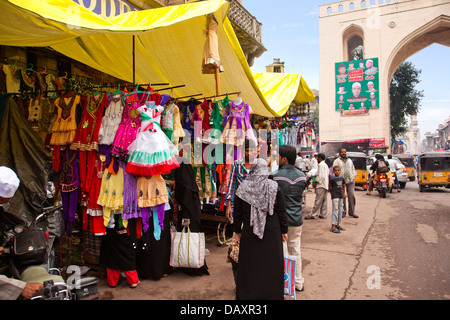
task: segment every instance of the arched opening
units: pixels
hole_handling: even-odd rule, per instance
[[[446,74],[450,73],[450,67],[445,62],[450,54],[450,17],[441,15],[410,34],[401,41],[393,51],[386,64],[388,81],[387,92],[389,92],[389,86],[395,73],[402,62],[407,61],[412,63],[416,69],[422,70],[420,77],[420,83],[416,86],[416,90],[423,91],[424,95],[417,118],[420,131],[415,133],[419,136],[416,141],[412,141],[411,135],[405,134],[405,139],[409,139],[409,145],[414,149],[407,151],[414,152],[418,150],[423,151],[429,151],[421,149],[421,143],[427,131],[433,131],[449,117],[448,104],[450,100],[450,93],[446,87],[447,84],[436,80],[436,74]]]
[[[362,28],[356,25],[351,25],[344,31],[343,36],[343,51],[344,49],[343,55],[344,61],[356,60],[364,58],[364,33]]]

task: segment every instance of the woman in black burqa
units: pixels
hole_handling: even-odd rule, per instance
[[[269,169],[266,161],[258,158],[253,168],[253,174],[243,181],[237,190],[234,209],[234,230],[236,239],[240,242],[240,248],[237,271],[236,300],[284,300],[284,263],[282,242],[287,240],[288,223],[284,197],[276,182],[269,179]]]
[[[201,232],[201,206],[199,194],[199,190],[194,177],[192,165],[190,164],[180,163],[180,167],[174,170],[175,180],[175,193],[174,197],[179,206],[180,210],[178,211],[177,224],[177,231],[181,232],[183,228],[182,223],[182,219],[190,219],[189,227],[191,232]],[[183,272],[189,275],[209,275],[208,268],[205,261],[204,266],[198,269],[190,268],[180,268]]]

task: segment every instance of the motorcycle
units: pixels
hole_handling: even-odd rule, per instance
[[[51,255],[53,241],[48,240],[56,235],[48,231],[45,231],[37,225],[48,218],[53,213],[61,209],[62,205],[43,208],[43,202],[41,202],[42,212],[35,218],[28,228],[21,224],[14,225],[3,232],[1,245],[4,249],[4,254],[2,257],[8,265],[9,271],[12,277],[28,283],[42,283],[44,287],[39,296],[33,297],[30,300],[91,300],[100,298],[97,288],[98,279],[95,277],[89,277],[81,278],[82,274],[77,274],[77,278],[69,285],[61,275],[61,271],[57,268],[51,268],[52,254]],[[54,186],[49,185],[46,195],[48,199],[54,195]],[[52,230],[51,225],[47,229]]]
[[[388,192],[392,193],[396,179],[396,174],[395,172],[391,172],[392,180],[394,182],[390,188],[390,191]]]
[[[376,187],[377,191],[378,191],[382,198],[386,198],[386,193],[388,189],[388,178],[386,174],[387,173],[380,173],[379,176],[378,183],[377,181]]]

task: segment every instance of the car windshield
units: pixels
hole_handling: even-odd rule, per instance
[[[414,162],[413,158],[400,158],[399,160],[407,167],[414,167]]]

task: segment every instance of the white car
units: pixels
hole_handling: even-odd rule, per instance
[[[398,158],[394,157],[391,158],[397,162],[397,167],[398,169],[396,173],[401,188],[404,188],[409,180],[407,169]],[[370,168],[374,162],[375,160],[375,156],[369,156],[367,160],[367,169],[369,173]],[[388,160],[387,156],[383,156],[387,162]]]

